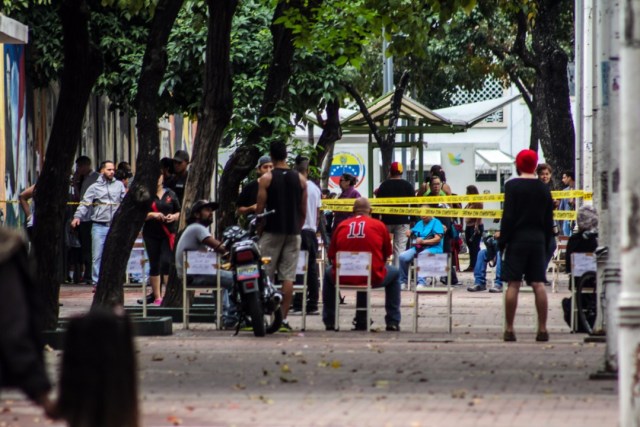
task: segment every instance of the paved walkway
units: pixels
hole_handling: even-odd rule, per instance
[[[550,294],[550,343],[536,343],[534,339],[533,294],[522,293],[516,323],[518,343],[501,342],[502,316],[502,294],[470,293],[463,287],[454,291],[454,330],[452,335],[445,333],[444,298],[421,299],[421,311],[431,316],[421,320],[419,334],[411,333],[412,296],[407,292],[403,293],[402,333],[379,332],[369,333],[349,331],[353,308],[345,308],[340,332],[325,332],[318,315],[309,317],[307,331],[273,335],[260,339],[245,331],[235,338],[227,331],[216,331],[214,325],[196,324],[188,331],[174,323],[174,336],[138,338],[143,426],[390,426],[424,427],[431,426],[617,426],[617,383],[613,381],[590,381],[587,376],[602,367],[604,344],[583,344],[584,335],[571,334],[563,321],[560,300],[568,295],[565,279],[558,294]],[[43,419],[37,410],[14,391],[1,395],[0,426],[26,426],[57,425]],[[85,311],[90,304],[91,294],[87,288],[65,285],[62,290],[62,315]],[[374,299],[374,326],[384,327],[383,293],[377,293]],[[53,376],[61,354],[52,350],[47,355]],[[129,288],[126,295],[127,303],[134,303],[139,294]],[[466,286],[472,279],[469,273],[459,274]],[[290,320],[295,329],[300,323],[300,317],[291,315]],[[354,302],[353,294],[347,294],[347,302]]]

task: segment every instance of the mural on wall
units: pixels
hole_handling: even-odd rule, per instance
[[[365,164],[362,157],[358,154],[347,152],[338,152],[334,154],[330,170],[329,189],[333,191],[341,192],[339,185],[341,174],[348,173],[356,177],[357,181],[355,187],[358,188],[364,181],[366,173]]]
[[[24,56],[25,48],[21,45],[3,45],[4,70],[3,74],[4,98],[1,107],[3,111],[4,143],[4,175],[5,179],[4,188],[6,200],[17,201],[18,195],[27,185],[27,153],[26,130],[26,109],[25,94],[26,86]],[[18,203],[6,203],[5,218],[7,225],[16,226],[19,222],[20,212]]]

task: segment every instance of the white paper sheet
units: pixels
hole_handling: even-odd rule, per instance
[[[218,256],[216,252],[200,251],[186,251],[187,256],[185,270],[187,275],[192,275],[196,274],[205,275],[213,275],[217,273]]]
[[[572,273],[575,277],[579,277],[583,275],[588,272],[593,272],[597,271],[597,266],[595,254],[591,253],[571,253],[571,267]]]
[[[146,262],[144,248],[135,248],[131,251],[127,266],[127,272],[130,274],[139,274],[144,275],[144,265]]]
[[[416,262],[417,263],[418,277],[433,277],[446,276],[448,273],[447,269],[448,265],[448,254],[432,254],[423,250],[418,256]]]
[[[371,254],[367,252],[338,252],[336,261],[340,264],[340,276],[367,276],[369,273],[371,261]]]

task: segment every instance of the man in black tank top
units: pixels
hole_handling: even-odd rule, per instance
[[[282,329],[291,330],[286,320],[293,296],[293,286],[301,241],[301,230],[306,216],[307,194],[307,186],[306,179],[296,171],[291,170],[286,162],[287,155],[286,144],[281,141],[273,141],[270,146],[270,153],[274,168],[271,172],[265,174],[259,179],[259,183],[256,213],[260,214],[265,210],[276,210],[275,214],[266,216],[262,235],[259,242],[262,255],[271,257],[272,261],[266,268],[272,281],[277,270],[279,279],[282,283],[283,298],[282,309],[284,320]]]

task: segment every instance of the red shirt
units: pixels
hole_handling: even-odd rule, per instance
[[[384,223],[368,216],[356,216],[342,221],[334,231],[331,242],[328,255],[332,265],[336,266],[336,253],[340,251],[351,251],[370,252],[372,255],[372,285],[379,285],[383,282],[387,271],[386,266],[387,260],[392,253],[392,248],[389,233]],[[347,276],[342,278],[341,283],[366,286],[366,277]],[[335,266],[333,272],[335,279]]]

